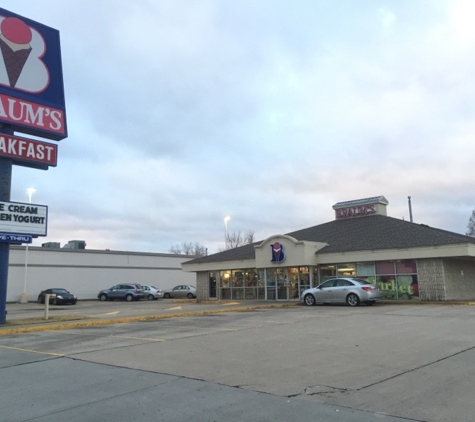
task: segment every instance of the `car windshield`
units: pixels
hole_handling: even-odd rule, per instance
[[[56,294],[66,293],[70,293],[67,290],[63,289],[53,289],[52,292]]]

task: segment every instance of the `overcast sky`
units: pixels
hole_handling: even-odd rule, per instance
[[[86,240],[87,248],[167,253],[172,245],[197,241],[213,253],[224,247],[224,217],[229,215],[228,232],[253,231],[257,240],[334,220],[333,204],[343,201],[382,195],[389,199],[388,216],[409,220],[408,195],[412,199],[413,221],[464,234],[475,203],[475,3],[471,0],[237,0],[2,0],[2,8],[60,30],[69,137],[59,142],[58,166],[45,171],[14,166],[11,201],[28,202],[27,187],[37,188],[31,202],[49,206],[48,236],[34,240],[33,246],[49,241],[64,244],[73,239]]]

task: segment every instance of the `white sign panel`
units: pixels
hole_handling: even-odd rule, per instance
[[[8,202],[0,201],[0,232],[15,234],[26,234],[36,236],[47,236],[47,219],[48,207],[43,205],[24,203]]]

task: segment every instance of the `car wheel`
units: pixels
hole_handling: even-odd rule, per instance
[[[188,299],[193,299],[195,297],[192,293],[188,293],[187,295]]]
[[[305,305],[310,306],[314,306],[316,303],[315,297],[311,294],[307,294],[306,296],[305,294],[304,301]]]
[[[164,298],[171,298],[171,295],[169,293],[165,293],[164,296]]]
[[[129,294],[128,293],[125,297],[126,301],[130,302],[133,301],[134,298],[133,295]]]
[[[58,305],[58,301],[56,298],[52,300],[52,305]]]
[[[39,304],[40,302],[40,304],[43,303],[41,295],[40,297],[39,295],[37,300]]]
[[[153,294],[149,294],[147,297],[148,300],[154,300],[155,298]]]
[[[375,304],[375,301],[368,301],[367,300],[366,305],[371,306]]]
[[[99,297],[100,301],[107,301],[108,298],[106,294],[101,294]]]
[[[354,307],[359,305],[360,301],[358,296],[355,294],[352,293],[348,295],[346,299],[346,303],[350,306]]]

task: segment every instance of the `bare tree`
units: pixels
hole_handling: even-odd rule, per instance
[[[254,231],[249,231],[244,234],[241,233],[241,231],[238,231],[227,234],[226,239],[226,249],[232,249],[237,248],[244,245],[254,243]]]
[[[172,246],[168,251],[175,254],[180,254],[198,256],[203,256],[207,255],[207,248],[199,243],[197,242],[193,244],[192,242],[181,242],[183,243]]]
[[[475,237],[475,209],[474,209],[470,218],[467,226],[467,230],[466,235],[473,237]]]

